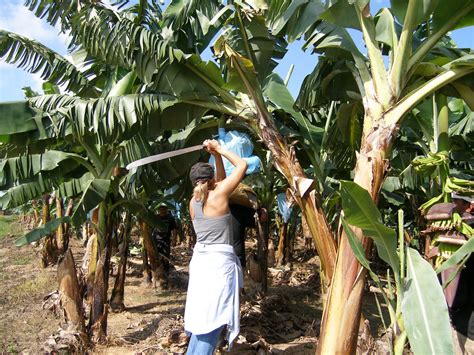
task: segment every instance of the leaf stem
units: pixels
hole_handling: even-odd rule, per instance
[[[466,75],[474,71],[474,68],[469,66],[464,66],[460,67],[456,67],[441,73],[418,88],[409,93],[401,100],[389,110],[386,112],[384,120],[388,124],[400,124],[406,113],[410,110],[424,98],[438,89],[457,79]]]
[[[470,11],[474,8],[474,3],[471,2],[465,6],[457,13],[452,16],[441,28],[431,35],[417,48],[415,52],[411,57],[408,62],[407,69],[412,73],[414,68],[425,56],[439,41],[445,34],[455,26],[457,22],[461,19]]]
[[[416,19],[415,15],[417,10],[420,5],[418,0],[409,0],[407,11],[405,17],[402,31],[390,73],[390,84],[395,98],[399,97],[402,91],[402,88],[405,83],[406,78],[404,76],[407,70],[408,59],[412,48],[412,43],[413,31]]]

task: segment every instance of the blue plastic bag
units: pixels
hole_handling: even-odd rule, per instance
[[[258,156],[252,155],[253,151],[253,144],[248,134],[236,131],[232,131],[226,132],[224,128],[219,128],[218,143],[224,148],[236,154],[245,160],[248,166],[246,173],[248,175],[260,171],[261,162]],[[225,158],[223,158],[223,163],[226,176],[230,175],[235,167]],[[208,162],[215,167],[215,160],[212,155]]]
[[[279,193],[277,196],[278,209],[283,219],[284,223],[288,223],[292,210],[291,204],[289,204],[286,198],[286,194],[284,193]]]

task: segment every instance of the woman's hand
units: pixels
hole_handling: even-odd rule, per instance
[[[220,145],[217,140],[211,139],[213,140],[206,140],[203,142],[203,146],[210,154],[215,155],[219,154],[218,150],[221,148]]]

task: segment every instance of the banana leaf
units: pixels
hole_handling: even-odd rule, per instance
[[[442,289],[435,272],[429,263],[422,258],[417,251],[411,248],[407,248],[407,273],[405,281],[402,304],[402,314],[404,323],[410,343],[411,348],[414,354],[454,354],[453,342],[448,310]]]

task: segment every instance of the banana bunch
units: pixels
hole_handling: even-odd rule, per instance
[[[416,172],[426,174],[431,174],[437,166],[445,165],[449,164],[449,159],[448,152],[444,151],[437,153],[428,153],[428,156],[419,156],[415,158],[412,162],[412,166],[413,166]]]
[[[446,242],[445,238],[441,241],[436,237],[446,236],[446,231],[458,231],[468,238],[474,238],[474,229],[464,222],[460,214],[455,211],[449,219],[438,220],[430,222],[429,225],[430,229],[438,235],[432,240],[432,245],[438,247],[439,252],[435,262],[437,268],[445,261],[449,259],[461,246],[460,244]]]
[[[446,219],[433,221],[429,223],[430,230],[434,232],[435,231],[443,231],[456,230],[469,238],[474,237],[474,229],[464,222],[460,214],[454,211],[450,219]]]
[[[432,198],[423,204],[419,208],[423,213],[428,210],[434,205],[443,201],[447,195],[449,195],[454,192],[463,195],[474,195],[474,181],[452,177],[448,176],[444,185],[443,190],[441,194]]]
[[[439,243],[438,247],[439,253],[437,257],[436,258],[435,264],[435,268],[437,268],[444,262],[450,258],[460,247],[459,245],[447,243]]]
[[[429,224],[430,228],[430,229],[438,231],[444,231],[454,229],[454,227],[452,219],[444,219],[442,220],[438,220],[434,221]]]
[[[463,224],[462,218],[460,214],[456,212],[455,211],[452,215],[451,220],[453,226],[457,229],[461,226],[462,222]]]
[[[449,193],[456,192],[454,193],[465,194],[474,194],[474,181],[467,180],[454,177],[448,177],[445,184],[443,188],[444,192]]]

